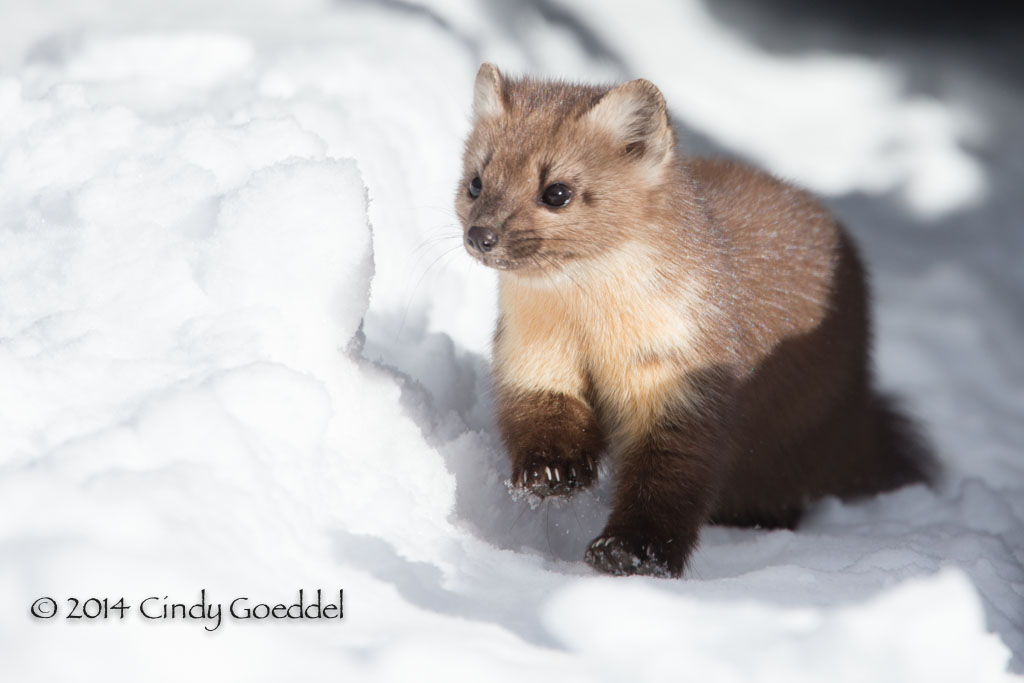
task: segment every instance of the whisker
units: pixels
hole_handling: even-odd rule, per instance
[[[461,234],[447,234],[424,239],[409,253],[409,257],[417,256],[427,247],[436,245],[437,243],[449,240],[458,240],[461,242],[462,237]]]
[[[575,505],[572,505],[571,507],[574,516],[577,522],[578,527],[581,532],[583,531],[582,523],[578,515],[578,512]]]
[[[531,254],[531,258],[538,268],[550,281],[555,292],[557,292],[564,305],[568,306],[568,304],[563,293],[549,271],[541,266],[541,264]]]
[[[461,249],[462,249],[462,244],[452,247],[441,254],[432,261],[424,271],[409,294],[408,299],[397,334],[399,338],[404,328],[412,304],[414,293],[418,291],[423,280],[433,267],[442,259]]]
[[[407,256],[407,264],[405,272],[409,274],[405,285],[407,291],[416,291],[408,289],[409,280],[415,273],[419,272],[422,261],[426,258],[430,258],[432,254],[429,252],[435,247],[457,239],[461,245],[461,236],[453,234],[432,237],[425,239],[414,249]],[[425,274],[429,271],[429,267],[422,272]]]
[[[545,504],[545,534],[548,546],[549,554],[553,556],[555,555],[551,542],[550,535],[550,504]]]
[[[557,263],[551,260],[549,256],[545,254],[536,254],[542,258],[554,268],[560,270],[561,274],[569,278],[569,279],[578,289],[582,290],[583,288],[581,284],[565,269],[559,269]]]
[[[457,218],[457,213],[451,206],[433,205],[406,205],[413,210],[430,210],[440,212]]]
[[[511,234],[508,238],[517,242],[550,241],[560,241],[577,242],[577,239],[569,238],[534,236],[523,236],[516,234]]]
[[[518,523],[527,509],[529,505],[523,504],[519,506],[521,508],[519,513],[513,520],[512,524],[507,529],[506,533],[510,533],[515,527]]]

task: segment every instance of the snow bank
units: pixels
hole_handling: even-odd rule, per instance
[[[894,683],[907,680],[970,681],[1001,680],[1005,650],[994,636],[983,634],[983,617],[969,585],[958,573],[948,572],[929,579],[913,581],[895,590],[857,605],[834,611],[770,608],[758,603],[723,603],[665,596],[662,591],[637,583],[609,593],[598,579],[582,580],[556,597],[546,609],[546,617],[559,638],[585,657],[595,673],[606,680],[672,681],[690,677],[724,681],[890,681]],[[645,624],[646,628],[624,633],[617,623],[628,620]],[[884,667],[865,669],[864,661],[885,662]],[[680,657],[680,644],[686,644],[687,657]],[[592,614],[595,605],[600,605],[599,615]]]
[[[608,482],[568,503],[531,507],[506,495],[506,465],[492,424],[486,357],[494,316],[494,275],[466,260],[451,203],[473,74],[480,59],[583,78],[622,79],[637,70],[657,81],[688,123],[787,174],[813,179],[828,192],[900,190],[917,214],[938,216],[976,201],[987,176],[961,146],[957,107],[907,98],[886,66],[846,57],[783,61],[758,52],[685,2],[664,18],[665,35],[644,42],[614,6],[525,5],[517,15],[501,3],[336,3],[183,4],[174,11],[104,0],[61,13],[29,3],[13,4],[0,81],[0,514],[0,654],[4,680],[231,678],[269,681],[337,672],[364,680],[516,680],[540,674],[572,680],[678,679],[680,673],[726,680],[1004,680],[1010,649],[1022,653],[1024,475],[1017,464],[1019,390],[1004,358],[972,348],[990,320],[1007,318],[973,276],[890,272],[898,292],[882,301],[882,369],[930,418],[951,478],[937,494],[917,487],[855,505],[824,501],[798,532],[708,528],[687,581],[595,578],[579,558],[607,514]],[[345,590],[345,620],[307,623],[143,619],[139,601],[227,603],[240,595],[271,603],[295,601],[298,590]],[[67,621],[65,597],[123,597],[133,611],[124,619]],[[797,121],[774,93],[814,89],[835,79],[850,86]],[[835,145],[836,160],[807,152],[827,138],[836,107],[846,107],[862,136]],[[716,55],[731,84],[722,88],[684,49]],[[735,113],[743,96],[755,98],[766,125],[748,126]],[[43,595],[58,599],[56,619],[32,619],[28,606]],[[982,375],[952,368],[951,357],[969,358]],[[942,306],[961,296],[952,327]],[[967,405],[975,417],[963,425],[950,418]],[[663,65],[681,60],[692,68],[681,75]],[[894,139],[907,146],[894,156],[885,150]]]

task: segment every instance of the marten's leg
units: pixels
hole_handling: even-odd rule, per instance
[[[603,533],[592,542],[585,555],[585,560],[597,570],[616,575],[639,574],[662,576],[679,576],[698,541],[700,527],[708,521],[726,465],[726,450],[721,422],[716,418],[687,409],[660,417],[649,430],[623,448],[617,474],[618,478],[613,509]]]
[[[588,486],[596,481],[598,459],[604,447],[603,437],[590,407],[582,400],[565,394],[549,392],[520,392],[505,389],[498,394],[498,422],[512,465],[511,481],[514,486],[543,497],[553,495],[571,496],[575,489]]]

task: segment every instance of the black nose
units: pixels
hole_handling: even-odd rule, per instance
[[[487,252],[493,249],[498,241],[498,237],[491,229],[479,226],[471,226],[466,235],[466,242],[474,249],[481,252]]]

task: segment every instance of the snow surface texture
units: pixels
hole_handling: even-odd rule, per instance
[[[565,680],[866,681],[1001,681],[1024,669],[1024,316],[1019,184],[1024,178],[1024,95],[949,47],[881,58],[819,50],[777,55],[697,2],[580,3],[322,2],[43,3],[9,0],[0,8],[0,594],[0,680],[108,680],[419,680],[528,680],[539,673]],[[495,312],[494,275],[465,257],[451,206],[476,66],[485,57],[507,69],[592,81],[646,76],[661,85],[693,148],[742,156],[822,193],[864,245],[876,285],[879,375],[922,417],[948,472],[937,492],[915,487],[853,505],[824,500],[796,532],[707,528],[685,581],[599,578],[579,560],[607,514],[608,484],[567,504],[516,502],[505,491],[506,466],[490,415],[486,359]],[[225,602],[242,595],[272,603],[293,601],[299,589],[346,590],[343,622],[226,621],[212,634],[198,620],[146,621],[136,611],[142,597]],[[124,597],[135,611],[122,621],[64,620],[68,597]],[[41,595],[58,598],[58,619],[31,619],[28,605]],[[763,18],[734,4],[735,18],[757,26]],[[791,29],[765,22],[777,42]]]

